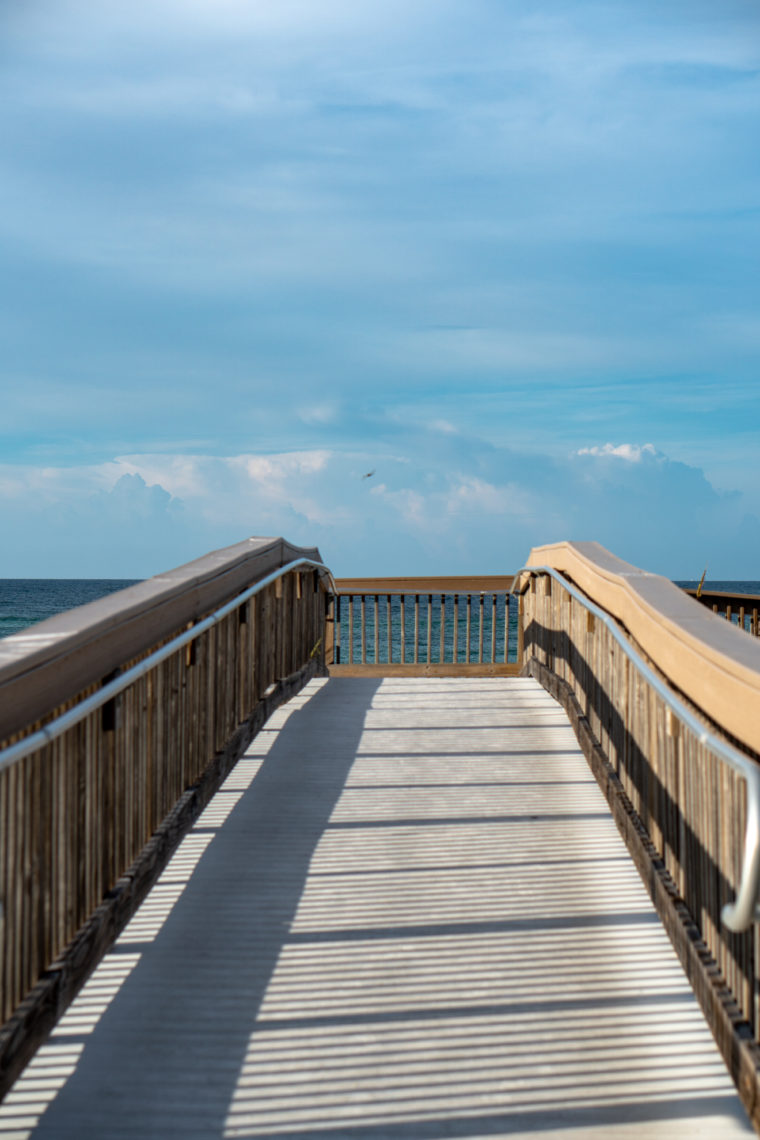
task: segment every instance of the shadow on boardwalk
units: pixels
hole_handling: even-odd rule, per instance
[[[367,709],[380,682],[362,681],[362,699],[346,703],[337,687],[326,685],[287,718],[251,783],[206,848],[186,886],[152,942],[139,942],[140,925],[119,942],[115,953],[140,956],[85,1045],[74,1073],[45,1113],[33,1135],[43,1140],[102,1136],[102,1102],[108,1103],[114,1135],[158,1137],[223,1136],[231,1100],[262,1000],[299,903],[313,853],[353,764]],[[204,836],[205,816],[193,833]],[[58,1033],[55,1041],[65,1045],[66,1034]]]
[[[33,1140],[235,1140],[279,1136],[304,1140],[424,1140],[541,1135],[543,1140],[704,1138],[726,1140],[753,1135],[699,1009],[561,708],[531,679],[335,680],[314,684],[271,719],[180,849],[148,900],[0,1110],[0,1140],[27,1138],[22,1118],[40,1117]],[[42,1113],[41,1089],[47,1087],[49,1108]]]

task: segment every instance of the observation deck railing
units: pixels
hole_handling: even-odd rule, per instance
[[[471,577],[352,578],[336,579],[336,596],[330,614],[333,632],[329,660],[331,675],[515,675],[519,670],[519,631],[517,599],[510,596],[512,575]]]
[[[760,940],[758,936],[760,860],[760,644],[691,599],[666,579],[636,569],[594,543],[566,543],[535,549],[516,583],[523,599],[524,667],[563,703],[685,967],[752,1119],[760,1124]]]
[[[0,1095],[11,1082],[142,900],[181,838],[272,710],[324,667],[325,614],[333,583],[316,549],[301,550],[279,539],[251,539],[47,621],[0,642],[0,896],[3,924],[3,952],[0,972]]]
[[[760,595],[731,593],[731,592],[703,590],[699,593],[697,589],[689,588],[686,592],[720,616],[755,636],[760,636]]]
[[[757,634],[757,599],[726,602],[727,622],[714,617],[715,594],[703,594],[701,607],[673,584],[622,562],[592,542],[537,548],[517,577],[332,579],[317,550],[300,550],[279,539],[251,539],[0,641],[0,889],[4,949],[0,972],[0,1094],[13,1079],[152,885],[173,849],[274,707],[316,674],[503,676],[528,671],[563,703],[697,993],[752,1118],[760,1123],[760,941],[757,924],[760,868],[760,642],[741,633],[733,619]]]

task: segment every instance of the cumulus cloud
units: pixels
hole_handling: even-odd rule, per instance
[[[13,487],[13,495],[4,494],[0,503],[0,525],[9,539],[0,558],[0,577],[143,577],[191,557],[197,552],[189,533],[183,503],[161,485],[125,471],[118,463],[83,468],[65,469],[3,468],[0,472],[0,488]]]
[[[675,577],[698,577],[707,560],[715,577],[754,578],[760,565],[760,527],[753,504],[743,494],[718,492],[700,468],[676,461],[649,443],[591,444],[564,458],[524,453],[451,432],[409,430],[393,450],[380,448],[366,453],[318,449],[270,454],[250,452],[234,456],[136,454],[91,467],[45,472],[7,467],[0,470],[0,486],[13,488],[0,505],[0,526],[15,539],[5,549],[3,576],[40,576],[52,541],[59,560],[90,566],[92,576],[142,577],[252,534],[281,534],[301,545],[318,545],[337,574],[508,572],[522,564],[533,546],[562,539],[595,539],[632,563]],[[368,469],[376,469],[376,479],[362,478]]]

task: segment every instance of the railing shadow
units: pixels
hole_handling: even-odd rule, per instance
[[[530,655],[530,646],[534,644],[552,658],[564,661],[570,668],[577,687],[588,707],[593,707],[610,740],[623,743],[624,760],[611,758],[611,764],[619,777],[625,774],[634,786],[640,801],[637,816],[650,837],[654,822],[662,835],[661,858],[686,872],[683,899],[703,937],[707,937],[706,923],[710,923],[720,939],[724,958],[722,965],[734,969],[743,982],[734,995],[754,1037],[758,1035],[757,1007],[760,996],[760,977],[755,976],[756,927],[740,934],[731,931],[721,923],[721,907],[735,899],[739,883],[731,881],[686,817],[681,804],[671,793],[653,767],[650,758],[629,730],[609,693],[594,675],[591,663],[574,639],[564,630],[552,630],[532,620],[525,630],[526,657]],[[701,869],[698,877],[693,874],[694,867]]]
[[[367,679],[353,684],[354,699],[348,703],[330,681],[287,718],[257,772],[220,829],[215,830],[190,879],[152,941],[139,942],[140,931],[127,931],[110,956],[112,972],[119,954],[140,956],[85,1042],[74,1071],[43,1114],[33,1135],[51,1140],[98,1135],[88,1110],[105,1094],[112,1107],[115,1133],[149,1137],[222,1136],[231,1098],[261,1003],[301,897],[312,854],[332,813],[354,759],[366,712],[380,682]],[[303,742],[325,731],[332,733],[331,764],[317,764]],[[52,1042],[74,1043],[79,1027],[65,1020]],[[102,1057],[108,1057],[108,1088],[104,1088]],[[192,834],[203,844],[204,817]],[[171,869],[163,887],[171,893]],[[355,700],[356,684],[361,686],[362,700]]]

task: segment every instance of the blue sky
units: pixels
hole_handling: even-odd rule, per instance
[[[754,0],[518,3],[510,0],[215,0],[152,0],[150,5],[29,0],[0,7],[0,240],[0,525],[4,531],[0,576],[146,576],[253,533],[318,545],[337,574],[510,572],[541,542],[595,538],[635,564],[673,576],[760,578],[760,274],[760,10]]]

